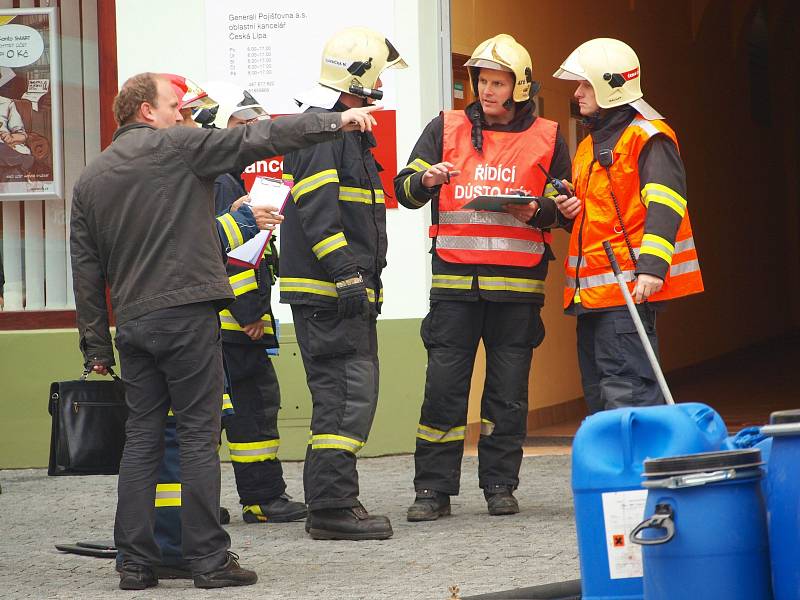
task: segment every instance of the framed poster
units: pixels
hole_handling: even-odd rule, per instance
[[[0,200],[39,200],[63,198],[62,134],[60,63],[57,7],[44,8],[14,9],[0,9]]]

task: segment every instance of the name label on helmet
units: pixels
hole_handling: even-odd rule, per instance
[[[343,59],[338,58],[334,57],[329,57],[327,56],[323,59],[325,63],[344,68],[347,68],[349,65],[349,63]]]
[[[637,78],[639,75],[639,67],[638,67],[634,69],[626,72],[623,72],[622,75],[626,81],[628,81]]]

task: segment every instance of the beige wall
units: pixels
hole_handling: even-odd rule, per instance
[[[757,94],[771,93],[772,127],[762,128],[751,122],[746,35],[754,7],[760,4],[751,0],[617,1],[572,0],[568,3],[552,0],[451,0],[452,51],[468,55],[479,42],[500,32],[509,33],[529,49],[533,59],[534,79],[541,81],[546,117],[560,122],[563,132],[568,132],[569,100],[575,84],[554,80],[551,75],[572,48],[593,37],[618,37],[636,49],[642,63],[642,79],[646,99],[659,109],[677,132],[687,172],[689,206],[706,286],[705,294],[674,302],[659,322],[663,365],[667,371],[693,364],[754,343],[775,337],[798,327],[798,203],[797,100],[799,96],[797,3],[790,0],[765,1],[769,27],[769,77],[758,85]],[[567,236],[557,232],[554,245],[557,257],[547,281],[548,302],[543,313],[548,333],[544,344],[535,354],[531,392],[531,409],[568,401],[581,395],[575,352],[574,320],[562,315],[559,305]],[[476,409],[473,405],[470,421],[475,421]]]

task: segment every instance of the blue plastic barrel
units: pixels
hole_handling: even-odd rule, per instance
[[[641,478],[644,459],[716,450],[720,448],[727,434],[725,425],[718,413],[704,404],[687,403],[676,405],[618,409],[597,413],[586,418],[577,432],[573,443],[572,480],[583,595],[583,600],[640,600],[643,596],[641,550],[630,543],[628,533],[643,519],[646,493]]]
[[[782,411],[773,414],[770,420],[771,425],[761,428],[764,434],[772,436],[772,450],[768,466],[767,485],[768,494],[767,505],[772,576],[775,600],[800,600],[800,475],[798,469],[800,460],[800,411]]]
[[[761,456],[758,448],[697,454],[646,461],[644,474],[648,491],[645,520],[630,534],[633,542],[643,545],[644,600],[672,600],[697,598],[721,600],[771,600],[769,549],[765,508],[760,484],[763,474]]]

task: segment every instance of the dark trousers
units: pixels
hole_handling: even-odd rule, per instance
[[[424,398],[416,441],[414,486],[416,490],[429,489],[452,495],[459,494],[461,468],[471,379],[478,343],[482,338],[486,351],[486,376],[481,403],[481,437],[478,445],[479,463],[479,485],[484,488],[497,484],[517,487],[522,455],[522,446],[527,432],[528,383],[533,350],[543,340],[544,332],[539,306],[525,303],[505,303],[480,300],[476,302],[434,301],[421,326],[421,335],[428,352],[428,363]]]
[[[166,566],[182,568],[189,568],[182,554],[180,470],[179,447],[177,437],[175,416],[168,416],[164,434],[165,444],[164,457],[159,470],[155,501],[155,514],[154,537],[161,551],[162,560],[160,564]],[[120,551],[117,556],[117,565],[121,566],[124,561],[123,555]]]
[[[618,310],[580,314],[577,319],[577,334],[578,356],[584,394],[590,414],[616,408],[665,404],[664,399],[631,316],[626,308]],[[658,357],[658,343],[656,331],[656,312],[646,304],[638,304],[637,308],[654,351]]]
[[[356,454],[367,440],[373,421],[378,400],[379,370],[377,348],[376,315],[346,319],[340,319],[335,308],[331,309],[292,304],[296,335],[303,360],[313,404],[310,441],[304,466],[304,483],[306,502],[311,510],[358,506],[359,493]]]
[[[156,486],[164,449],[165,421],[170,405],[176,416],[180,455],[182,552],[194,573],[209,572],[226,562],[230,539],[219,523],[220,474],[218,448],[220,432],[220,401],[223,391],[222,355],[217,312],[211,303],[200,303],[159,310],[119,325],[116,338],[129,413],[126,428],[126,443],[120,467],[114,542],[128,564],[157,565],[163,560],[153,534]]]
[[[263,345],[223,343],[223,350],[228,371],[234,413],[222,419],[231,452],[231,458],[241,504],[245,506],[265,503],[283,494],[286,488],[280,461],[277,457],[279,438],[277,421],[281,398],[277,375]]]

